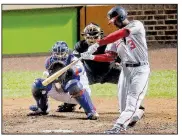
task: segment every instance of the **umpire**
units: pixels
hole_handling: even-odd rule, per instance
[[[87,75],[87,76],[89,80],[89,84],[101,83],[102,84],[107,82],[108,83],[112,83],[117,84],[118,82],[119,77],[121,69],[121,67],[117,64],[120,63],[120,59],[117,57],[117,53],[112,51],[113,50],[106,50],[107,46],[101,46],[103,47],[99,47],[97,51],[92,55],[91,55],[87,58],[83,60],[82,61],[84,65]],[[104,34],[100,27],[96,24],[94,23],[90,23],[90,24],[86,26],[82,34],[82,35],[84,38],[84,40],[82,40],[76,43],[73,53],[76,57],[80,57],[80,54],[87,51],[89,46],[93,44],[98,40],[102,38],[103,38]],[[100,62],[103,61],[104,59],[104,62]]]

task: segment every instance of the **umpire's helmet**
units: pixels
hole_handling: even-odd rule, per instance
[[[89,45],[94,44],[96,41],[97,40],[102,38],[104,34],[103,30],[100,29],[102,28],[98,27],[100,26],[94,23],[91,23],[89,24],[85,27],[83,32],[82,35],[82,37],[83,35],[86,41]]]
[[[109,20],[109,24],[112,23],[114,23],[116,20],[120,22],[124,21],[127,17],[127,11],[123,8],[120,6],[116,6],[114,7],[109,11],[107,15]]]
[[[57,41],[52,48],[52,55],[61,58],[59,59],[63,59],[67,58],[67,57],[69,53],[69,49],[67,43],[63,41]]]

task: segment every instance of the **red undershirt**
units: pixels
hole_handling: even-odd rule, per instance
[[[106,45],[110,43],[112,43],[120,39],[120,38],[127,37],[129,35],[130,31],[127,29],[120,29],[110,34],[102,39],[97,41],[100,46]],[[95,55],[94,60],[94,61],[105,62],[110,62],[114,61],[117,55],[117,53],[113,52],[106,52],[108,53],[97,55]]]
[[[100,46],[106,45],[110,43],[112,43],[122,38],[129,36],[130,31],[127,29],[120,29],[110,34],[102,39],[101,39],[97,41]]]
[[[96,57],[94,57],[94,61],[103,62],[110,62],[114,61],[117,55],[117,53],[111,51],[109,52],[104,53],[106,54],[93,55]]]

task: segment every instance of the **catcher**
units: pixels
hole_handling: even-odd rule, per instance
[[[119,57],[117,57],[117,53],[116,51],[111,49],[112,45],[113,44],[108,44],[110,45],[99,47],[97,51],[92,55],[90,55],[86,57],[84,55],[84,59],[82,60],[89,82],[90,86],[91,84],[102,83],[100,84],[106,83],[110,83],[117,84],[119,79],[119,77],[122,67],[119,65],[120,61]],[[94,23],[90,23],[85,27],[83,32],[82,35],[84,38],[84,40],[82,40],[76,43],[74,49],[73,53],[76,57],[80,57],[82,53],[87,51],[90,45],[94,44],[98,40],[102,39],[104,37],[104,33],[98,25]],[[63,105],[60,105],[57,111],[60,112],[71,112],[75,110],[75,105],[73,104],[64,103]]]
[[[40,78],[36,79],[35,80],[32,86],[32,94],[36,102],[36,105],[33,105],[29,108],[32,112],[28,114],[29,116],[42,115],[46,115],[48,114],[50,110],[48,102],[48,96],[58,101],[59,101],[72,104],[80,104],[80,105],[84,110],[87,116],[87,119],[94,120],[98,119],[98,115],[90,97],[90,93],[91,91],[88,84],[88,80],[83,66],[81,62],[78,62],[78,63],[71,67],[71,68],[52,83],[44,87],[41,83],[45,80]],[[58,41],[52,48],[52,54],[46,61],[45,68],[46,66],[47,72],[47,76],[50,76],[56,72],[77,59],[72,53],[70,53],[69,49],[66,43],[62,41]]]

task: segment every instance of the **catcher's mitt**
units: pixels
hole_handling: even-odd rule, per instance
[[[62,62],[58,57],[54,57],[52,56],[46,60],[46,61],[45,67],[48,71],[50,77],[52,75],[66,66],[64,62]],[[70,67],[70,69],[59,77],[58,78],[58,79],[53,82],[56,82],[65,83],[71,79],[73,78],[74,73],[72,69]]]
[[[52,63],[51,64],[48,69],[49,75],[51,76],[52,75],[61,69],[65,67],[65,64],[61,61],[56,61]],[[55,82],[63,82],[65,80],[66,76],[66,71],[65,73],[58,77],[59,78],[54,81]]]

